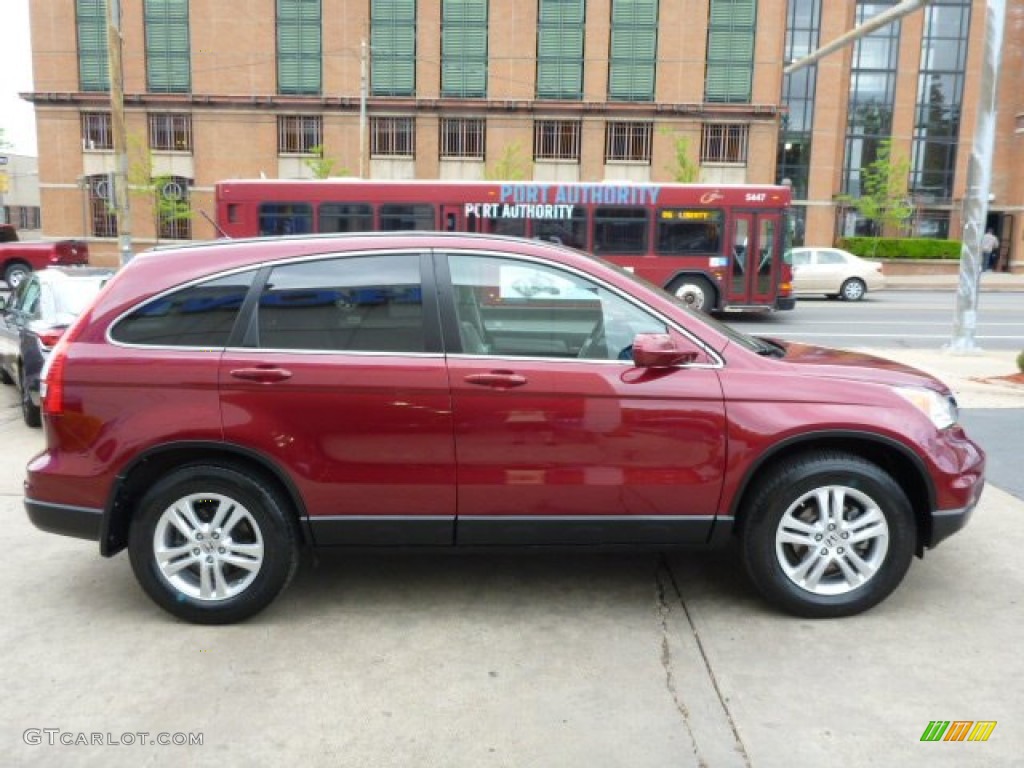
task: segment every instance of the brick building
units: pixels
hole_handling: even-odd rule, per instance
[[[123,67],[136,248],[164,240],[214,237],[212,184],[227,177],[308,177],[319,149],[336,174],[389,178],[479,178],[504,174],[544,180],[671,180],[680,167],[676,153],[683,148],[704,182],[723,183],[792,181],[797,202],[797,235],[809,243],[826,243],[865,226],[835,198],[859,192],[861,169],[875,158],[880,141],[891,136],[895,153],[911,160],[908,196],[915,210],[906,227],[912,235],[959,238],[985,35],[985,0],[934,0],[929,6],[794,75],[784,77],[783,66],[895,3],[855,0],[408,0],[122,0]],[[114,169],[107,62],[105,0],[76,0],[71,14],[65,4],[31,0],[35,90],[25,95],[36,107],[44,235],[89,237],[98,261],[116,261],[116,223],[110,212],[108,174]],[[1024,269],[1024,86],[1024,0],[1008,0],[989,224],[1001,233],[1007,262]],[[152,177],[157,194],[182,201],[194,214],[185,218],[154,213]]]

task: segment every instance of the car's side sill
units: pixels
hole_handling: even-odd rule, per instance
[[[482,516],[478,517],[459,517],[456,526],[456,541],[459,546],[579,545],[674,546],[707,545],[715,516]]]

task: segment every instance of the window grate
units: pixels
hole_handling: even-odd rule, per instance
[[[701,162],[716,163],[746,164],[747,160],[748,132],[748,126],[741,124],[704,124],[702,128],[701,151]]]
[[[446,118],[441,120],[441,137],[440,158],[471,159],[483,160],[485,156],[485,123],[484,119],[459,118]]]
[[[415,153],[415,125],[414,118],[408,117],[373,117],[371,121],[371,145],[370,150],[371,156],[382,157],[400,157],[413,158]]]
[[[278,154],[313,154],[314,148],[322,146],[322,120],[321,116],[305,115],[283,115],[278,117]]]
[[[642,162],[651,163],[653,124],[649,122],[624,121],[607,123],[606,130],[605,161],[610,162],[619,161]]]
[[[581,136],[581,122],[570,120],[537,120],[535,124],[534,137],[534,160],[569,160],[579,162],[580,158]]]
[[[82,131],[83,149],[88,150],[113,150],[113,144],[111,115],[107,113],[100,113],[82,112]]]
[[[193,148],[191,114],[150,114],[148,119],[149,137],[149,145],[152,150],[164,151],[191,152]]]

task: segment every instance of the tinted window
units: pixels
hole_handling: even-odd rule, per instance
[[[261,236],[269,236],[299,234],[304,234],[312,232],[312,205],[305,203],[264,203],[259,205],[259,232]]]
[[[240,308],[256,271],[248,271],[195,285],[150,301],[121,320],[111,332],[111,338],[122,343],[196,347],[222,347],[226,345]]]
[[[432,230],[436,228],[436,224],[433,206],[426,204],[382,204],[380,208],[380,231],[419,230]]]
[[[529,262],[493,257],[456,255],[450,261],[461,347],[464,353],[481,355],[630,360],[633,337],[640,332],[665,333],[665,325],[645,311],[595,283],[572,273]]]
[[[721,246],[721,235],[724,224],[724,214],[719,210],[691,209],[660,209],[658,213],[657,238],[657,253],[662,254],[719,253]]]
[[[646,210],[637,208],[611,207],[601,207],[594,210],[594,253],[599,254],[605,253],[626,254],[645,253],[647,249],[647,228],[648,216]]]
[[[319,208],[319,232],[364,232],[373,230],[373,218],[372,207],[368,204],[323,203]]]
[[[32,315],[37,309],[39,304],[41,288],[39,281],[34,276],[26,280],[16,289],[14,299],[12,304],[17,311]]]
[[[533,227],[533,236],[539,239],[562,244],[581,250],[586,250],[587,222],[587,211],[580,206],[574,206],[571,219],[549,220],[535,220]]]
[[[259,343],[262,348],[342,351],[421,352],[425,349],[419,256],[404,254],[342,258],[286,265],[274,268],[260,298],[258,313]]]
[[[821,251],[818,251],[818,263],[831,265],[842,264],[846,264],[846,259],[844,255],[835,251],[830,251],[825,250]]]

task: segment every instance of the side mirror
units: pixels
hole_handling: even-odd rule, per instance
[[[633,343],[633,356],[634,364],[638,367],[650,367],[655,368],[676,366],[693,362],[698,356],[696,352],[680,350],[670,335],[666,334],[646,333],[636,334]]]

